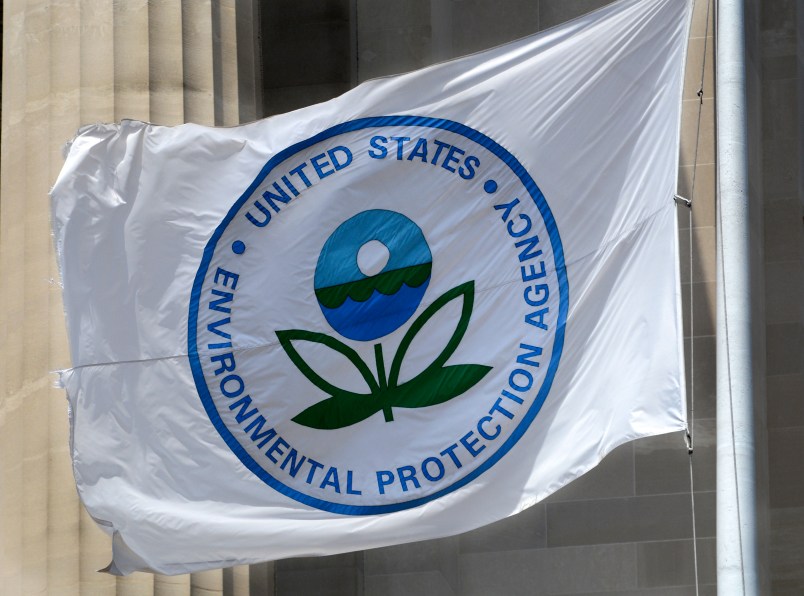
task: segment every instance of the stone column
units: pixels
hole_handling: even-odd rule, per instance
[[[21,281],[18,275],[14,278],[4,273],[3,279],[7,281],[0,286],[0,348],[2,355],[0,362],[0,552],[0,582],[10,594],[21,594],[23,577],[22,544],[22,504],[24,493],[22,477],[23,437],[21,406],[22,383],[21,374],[21,350],[9,350],[6,346],[21,344],[22,332],[16,322],[21,317],[24,295],[20,290]],[[0,181],[0,266],[3,272],[14,271],[19,275],[19,267],[15,265],[22,260],[24,252],[24,208],[22,203],[7,198],[25,196],[27,186],[26,173],[25,144],[26,64],[27,50],[23,34],[26,22],[25,5],[19,2],[14,4],[6,3],[4,10],[3,65],[2,143],[0,143],[2,174]]]
[[[80,17],[81,25],[80,48],[80,73],[81,77],[80,100],[80,120],[83,125],[98,122],[110,122],[114,120],[114,60],[113,56],[114,46],[112,4],[106,0],[81,0]]]
[[[239,123],[238,65],[237,60],[237,36],[235,0],[221,0],[213,4],[213,19],[215,68],[215,100],[216,124],[226,126],[233,126]]]
[[[68,489],[74,481],[72,474],[69,450],[69,427],[66,415],[67,403],[63,391],[56,388],[51,377],[48,388],[49,416],[48,432],[49,440],[47,559],[48,563],[47,584],[49,593],[68,595],[79,595],[79,553],[75,546],[79,532],[80,506],[76,492]],[[50,5],[51,55],[58,56],[59,60],[50,59],[50,113],[49,168],[48,185],[55,179],[61,167],[63,143],[71,137],[80,124],[81,50],[81,23],[80,0],[53,0]],[[49,329],[48,350],[48,369],[53,370],[67,368],[70,363],[58,270],[55,259],[51,256],[48,260],[49,269],[48,290]],[[52,253],[49,246],[42,249]]]
[[[156,124],[174,125],[184,123],[183,78],[182,12],[181,5],[173,0],[151,0],[149,7],[149,55],[150,121]]]
[[[238,90],[239,118],[240,122],[250,122],[262,117],[262,73],[259,43],[259,0],[235,0],[235,23],[237,43],[235,60],[238,66]]]
[[[50,172],[48,151],[50,110],[50,23],[48,1],[27,2],[25,18],[26,72],[24,128],[25,132],[24,145],[16,149],[25,154],[26,198],[21,219],[23,250],[20,260],[12,264],[14,276],[21,281],[17,287],[23,297],[21,317],[9,321],[23,331],[20,340],[5,346],[6,350],[20,349],[22,353],[22,391],[24,395],[22,406],[23,457],[22,474],[23,487],[22,520],[23,593],[35,594],[47,589],[47,548],[48,446],[48,387],[47,383],[49,334],[47,325],[49,262],[49,209],[47,195],[49,188],[46,173]]]
[[[217,571],[172,578],[141,573],[123,579],[97,572],[111,560],[111,542],[78,503],[69,457],[67,407],[63,391],[55,388],[53,371],[70,366],[57,267],[52,245],[48,192],[63,164],[62,147],[81,125],[132,118],[172,125],[188,120],[214,125],[216,104],[223,124],[238,123],[238,91],[236,9],[235,1],[210,2],[155,0],[7,0],[4,4],[2,132],[0,147],[0,316],[0,582],[0,591],[7,596],[23,596],[28,594],[182,596],[193,594],[223,594],[223,572]],[[226,594],[248,595],[248,567],[227,570]]]
[[[208,570],[210,571],[197,572],[191,574],[191,596],[215,596],[223,594],[223,575],[222,570]]]
[[[185,575],[173,576],[155,575],[154,580],[154,596],[190,596],[190,575]]]
[[[114,64],[114,78],[115,120],[130,118],[149,121],[149,31],[148,4],[147,0],[128,0],[124,2],[113,2]]]
[[[186,121],[207,125],[215,125],[213,91],[214,87],[212,17],[211,0],[182,0],[182,38],[185,49],[183,58],[184,78],[184,113]]]
[[[226,596],[250,596],[250,571],[249,566],[245,565],[224,569],[223,572],[223,594]],[[267,590],[254,595],[268,594]]]

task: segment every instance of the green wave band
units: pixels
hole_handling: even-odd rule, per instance
[[[403,283],[412,288],[419,287],[429,279],[433,263],[429,262],[424,264],[416,265],[385,272],[358,281],[322,288],[315,289],[317,298],[322,305],[331,309],[340,307],[348,297],[357,302],[364,302],[369,299],[375,290],[386,296],[392,295],[399,291]]]

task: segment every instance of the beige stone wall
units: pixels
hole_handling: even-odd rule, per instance
[[[48,191],[62,165],[61,148],[82,124],[132,118],[168,125],[189,121],[205,124],[236,124],[239,120],[234,0],[213,1],[137,0],[5,0],[4,5],[1,184],[0,191],[0,439],[0,591],[4,596],[57,595],[203,595],[248,593],[248,568],[218,571],[173,578],[140,574],[119,578],[96,572],[110,563],[110,542],[80,506],[74,487],[68,452],[67,403],[52,371],[70,366],[57,272],[51,239]]]

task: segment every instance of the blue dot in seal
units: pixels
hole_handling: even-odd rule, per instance
[[[231,247],[233,252],[238,255],[242,255],[245,251],[246,247],[245,243],[239,240],[235,240],[237,241],[233,242]]]
[[[484,184],[484,189],[486,193],[491,194],[497,191],[498,186],[497,181],[489,179],[491,180],[487,180]]]

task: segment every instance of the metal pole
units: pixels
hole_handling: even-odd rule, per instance
[[[725,596],[759,594],[756,516],[754,423],[753,414],[752,337],[750,266],[750,228],[749,215],[744,0],[718,0],[717,26],[717,80],[716,85],[718,162],[717,325],[717,567],[718,593]]]

